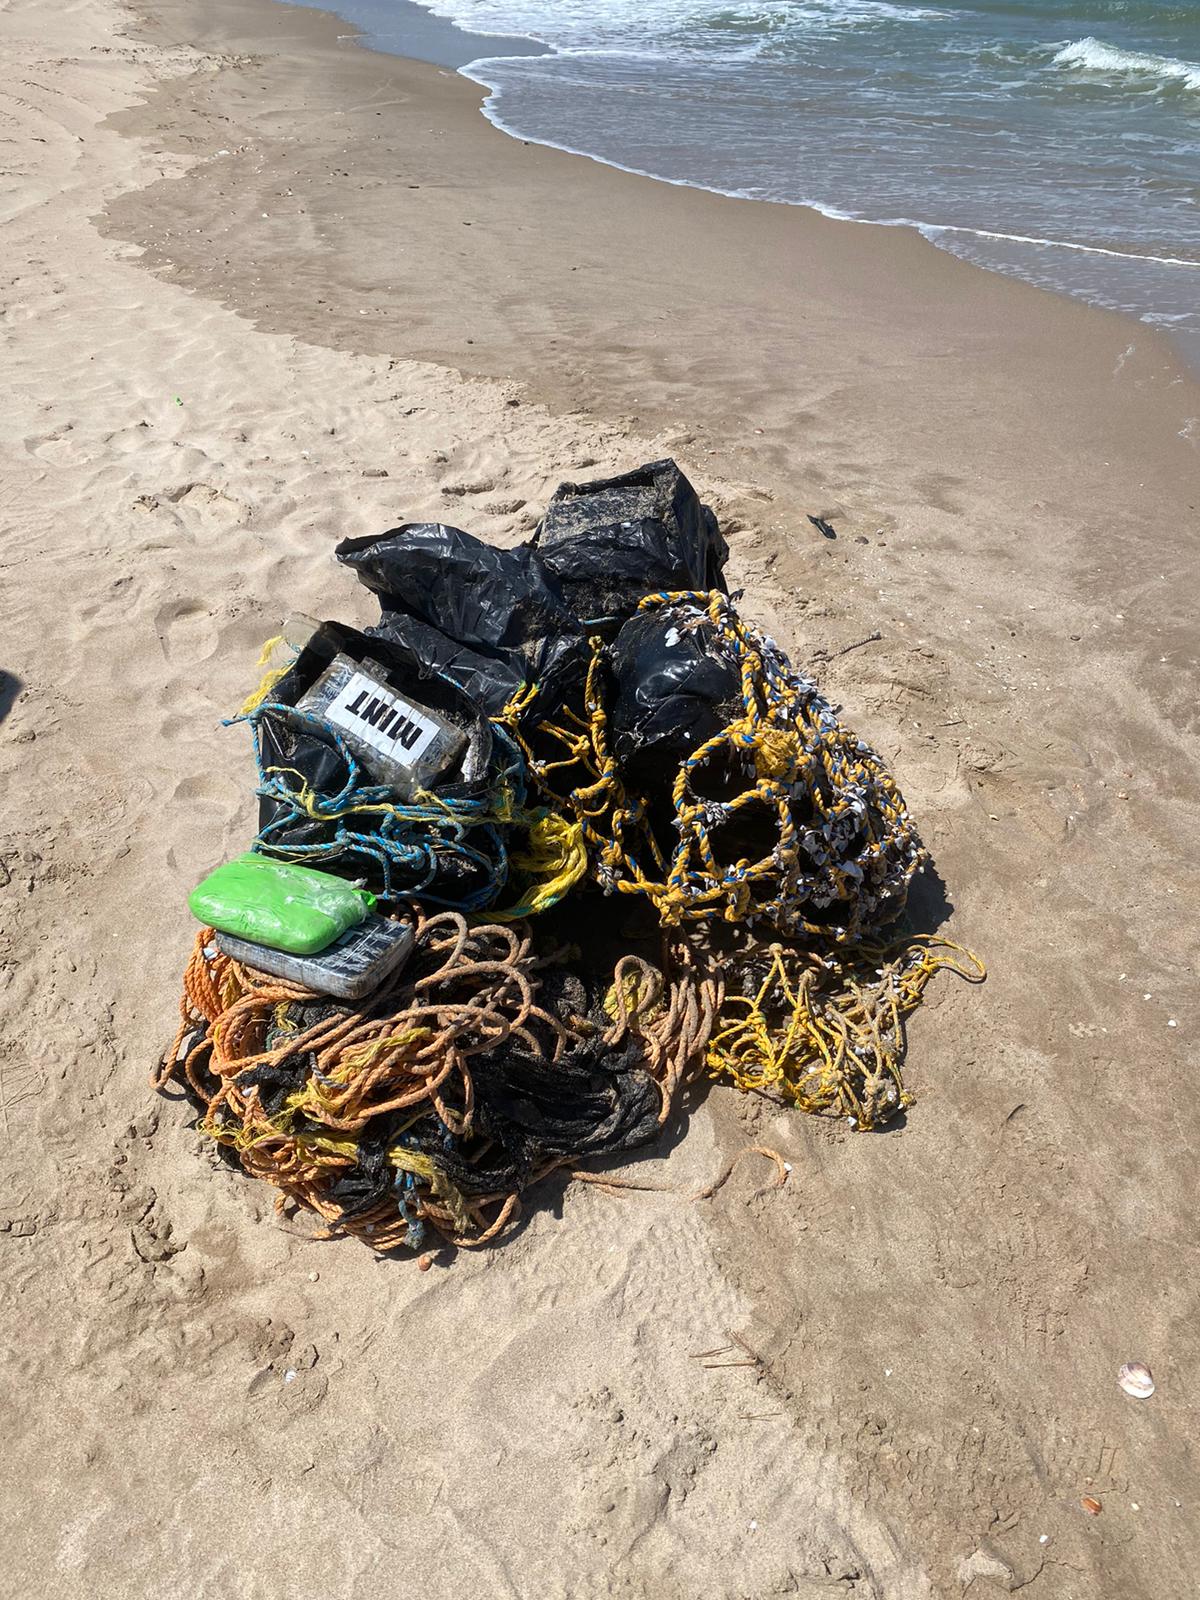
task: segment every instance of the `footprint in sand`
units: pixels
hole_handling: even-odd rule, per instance
[[[188,482],[173,489],[162,492],[160,498],[173,504],[184,517],[185,522],[197,522],[202,531],[244,525],[250,517],[250,508],[242,502],[203,482]]]
[[[99,451],[95,444],[87,445],[74,437],[74,425],[66,424],[50,434],[40,437],[31,437],[24,440],[25,449],[39,460],[58,467],[78,467],[88,465],[97,458]]]
[[[195,600],[180,599],[162,604],[155,613],[154,628],[166,659],[173,662],[198,663],[212,658],[219,646],[219,636],[215,621],[205,605]]]
[[[222,812],[228,810],[231,802],[237,803],[241,798],[241,791],[232,785],[227,777],[208,772],[195,772],[183,778],[174,787],[171,798],[175,802],[219,807]]]
[[[193,719],[197,717],[212,719],[215,715],[212,697],[190,674],[182,673],[165,679],[156,695],[157,704],[166,712],[176,712]]]
[[[477,481],[449,483],[441,486],[440,493],[446,498],[459,498],[486,494],[495,491],[498,485],[494,479],[482,479]]]
[[[145,452],[152,429],[149,421],[143,420],[135,424],[118,430],[104,437],[103,443],[109,451],[123,455],[140,454]]]
[[[90,595],[77,606],[75,614],[78,621],[95,627],[108,623],[124,625],[130,615],[136,614],[139,609],[144,585],[131,573],[123,573],[104,586],[102,591]]]

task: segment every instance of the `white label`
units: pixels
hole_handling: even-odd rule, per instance
[[[323,713],[327,720],[378,752],[405,767],[413,767],[439,735],[440,727],[394,692],[382,687],[363,675],[355,673]]]

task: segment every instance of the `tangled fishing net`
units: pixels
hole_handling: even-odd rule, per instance
[[[940,969],[978,983],[983,965],[948,939],[899,931],[911,880],[928,858],[891,772],[772,640],[740,615],[720,576],[727,551],[714,519],[671,462],[593,485],[563,485],[531,543],[501,551],[439,524],[409,525],[339,547],[339,556],[381,598],[381,623],[366,633],[326,622],[282,664],[265,652],[266,677],[238,714],[254,733],[260,807],[256,852],[318,867],[371,889],[389,917],[414,923],[412,956],[363,1000],[341,1002],[233,959],[204,927],[187,965],[178,1031],[154,1081],[181,1086],[198,1110],[200,1127],[247,1173],[375,1250],[492,1241],[515,1222],[522,1193],[548,1173],[615,1156],[653,1140],[690,1083],[704,1076],[861,1130],[881,1127],[913,1101],[903,1082],[906,1022]],[[311,699],[333,661],[369,666],[455,732],[464,753],[439,779],[402,792],[383,781]]]
[[[465,911],[487,910],[501,899],[510,871],[510,852],[538,852],[539,836],[529,837],[545,816],[540,808],[526,806],[527,779],[523,759],[505,730],[487,718],[476,700],[401,644],[370,640],[358,630],[327,622],[282,670],[273,667],[233,721],[247,723],[253,734],[260,806],[256,848],[267,854],[367,882],[383,899],[399,904],[411,899]],[[377,656],[386,668],[419,682],[426,703],[460,730],[466,749],[451,780],[404,795],[370,773],[340,727],[305,708],[304,697],[331,662],[346,654]]]
[[[949,970],[973,984],[986,976],[978,958],[947,939],[912,935],[889,949],[861,946],[851,963],[810,949],[772,944],[767,951],[742,959],[737,973],[742,992],[729,992],[706,1051],[711,1075],[731,1081],[740,1089],[771,1094],[807,1113],[846,1118],[852,1127],[870,1130],[881,1125],[914,1102],[902,1083],[905,1018],[920,1004],[928,982],[940,970]]]
[[[255,732],[259,764],[258,796],[274,810],[260,830],[256,843],[265,853],[315,866],[368,877],[387,900],[418,896],[433,904],[450,904],[464,910],[482,910],[494,903],[507,876],[510,830],[529,828],[537,818],[524,809],[523,766],[499,729],[482,793],[445,796],[424,793],[404,802],[385,786],[372,781],[336,729],[326,728],[291,707],[267,701],[244,718]],[[333,748],[341,768],[323,789],[310,785],[286,753],[273,759],[263,751],[295,749],[308,724]]]
[[[519,1192],[557,1167],[647,1143],[666,1119],[681,1085],[700,1070],[721,997],[720,982],[703,971],[689,952],[659,968],[641,958],[623,957],[607,990],[584,982],[565,966],[561,949],[537,953],[528,924],[470,926],[460,913],[418,913],[414,953],[402,971],[364,1002],[344,1006],[241,964],[219,952],[211,928],[200,931],[185,976],[179,1029],[156,1077],[160,1087],[179,1077],[202,1114],[201,1129],[229,1151],[247,1173],[375,1248],[423,1247],[429,1228],[456,1245],[477,1245],[495,1237],[515,1218]]]
[[[910,879],[927,858],[897,787],[881,758],[839,721],[814,684],[796,672],[776,645],[739,617],[727,595],[716,592],[648,595],[640,603],[640,614],[657,613],[663,630],[680,634],[705,627],[707,649],[727,663],[737,691],[728,719],[682,760],[673,779],[670,817],[657,818],[651,796],[630,791],[612,743],[602,641],[595,639],[580,710],[565,705],[558,716],[544,714],[534,686],[513,703],[505,716],[540,788],[577,820],[589,847],[592,875],[603,891],[646,895],[665,924],[718,918],[751,927],[764,923],[781,933],[854,943],[901,911]]]

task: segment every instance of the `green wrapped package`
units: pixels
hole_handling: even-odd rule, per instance
[[[187,904],[195,917],[218,931],[277,950],[305,956],[320,952],[367,917],[375,903],[375,896],[331,874],[249,852],[215,870],[192,891]]]

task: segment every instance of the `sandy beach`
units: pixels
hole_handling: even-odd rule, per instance
[[[10,0],[0,10],[5,177],[0,205],[0,494],[5,645],[0,657],[0,1311],[7,1431],[0,1472],[8,1545],[0,1594],[63,1597],[507,1596],[515,1600],[763,1600],[775,1596],[1183,1600],[1200,1560],[1195,1222],[1197,668],[1200,384],[1146,327],[966,266],[911,234],[670,186],[502,136],[480,116],[478,88],[445,70],[360,49],[337,18],[264,0],[80,0],[56,9]],[[271,1194],[216,1161],[182,1100],[155,1097],[146,1076],[174,1027],[192,884],[253,836],[253,766],[246,732],[219,726],[255,682],[258,648],[291,610],[368,622],[368,597],[332,559],[335,541],[413,520],[446,520],[504,545],[528,536],[555,485],[670,454],[720,515],[745,613],[772,632],[892,763],[935,861],[917,891],[924,916],[987,960],[984,988],[942,979],[912,1024],[905,1124],[863,1137],[719,1087],[697,1097],[686,1134],[638,1166],[681,1192],[624,1194],[549,1181],[502,1249],[450,1254],[428,1273],[274,1218]],[[793,1167],[787,1188],[763,1195],[749,1163],[710,1201],[687,1200],[748,1140],[774,1146]],[[1155,1396],[1133,1401],[1116,1384],[1125,1360],[1153,1368]],[[695,1357],[738,1339],[755,1363],[713,1370]]]

